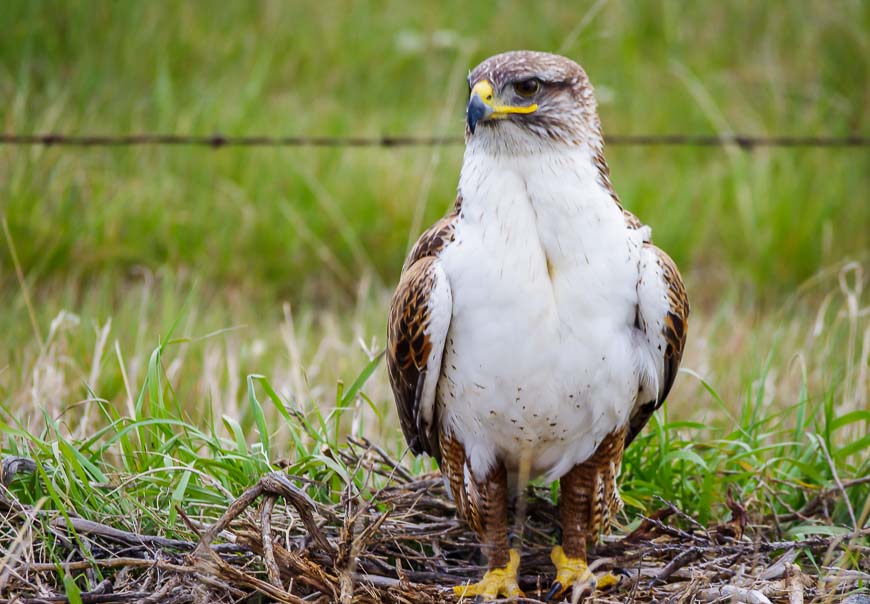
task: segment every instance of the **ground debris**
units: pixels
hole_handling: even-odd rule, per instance
[[[360,439],[336,454],[345,466],[370,473],[366,488],[346,485],[338,502],[327,506],[309,496],[310,481],[278,472],[269,473],[234,501],[214,524],[197,530],[199,542],[132,533],[88,520],[24,506],[7,491],[0,492],[0,511],[4,516],[0,573],[0,603],[70,602],[65,594],[73,580],[84,604],[122,602],[219,604],[223,602],[344,603],[435,603],[456,601],[449,587],[478,579],[485,569],[475,535],[457,519],[439,473],[412,477],[381,449]],[[731,521],[705,528],[668,501],[642,521],[632,533],[607,537],[589,555],[596,572],[611,571],[624,576],[619,586],[594,594],[593,602],[743,602],[759,604],[845,601],[869,583],[870,565],[867,555],[870,529],[793,541],[774,538],[774,533],[749,524],[746,510],[728,495]],[[553,571],[548,555],[557,535],[558,515],[545,489],[529,488],[525,503],[520,584],[530,602],[540,601],[548,591]],[[32,538],[37,526],[55,539],[50,546]],[[845,559],[853,560],[849,569],[838,566]],[[16,471],[26,471],[27,464],[16,463]]]

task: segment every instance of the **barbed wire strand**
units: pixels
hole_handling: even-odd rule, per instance
[[[13,146],[65,146],[88,147],[155,146],[201,146],[214,148],[235,147],[400,147],[452,145],[460,145],[465,140],[460,136],[229,136],[220,134],[204,135],[186,135],[145,133],[117,135],[73,135],[50,133],[46,134],[0,134],[0,145]],[[870,147],[870,136],[855,135],[843,136],[789,136],[664,134],[618,135],[605,136],[605,142],[609,145],[634,146],[663,146],[716,147],[732,145],[748,150],[758,147],[806,147],[827,148]]]

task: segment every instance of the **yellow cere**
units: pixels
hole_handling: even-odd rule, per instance
[[[472,96],[476,94],[480,97],[483,102],[493,108],[493,114],[489,117],[494,118],[505,116],[511,114],[529,114],[535,112],[538,108],[537,104],[533,104],[525,106],[495,105],[494,90],[491,83],[487,80],[481,80],[474,85],[471,91]]]

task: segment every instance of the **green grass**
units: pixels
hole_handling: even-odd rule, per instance
[[[338,502],[348,482],[354,482],[361,493],[370,496],[384,480],[373,481],[368,469],[343,465],[338,456],[349,423],[356,434],[367,430],[356,402],[369,401],[365,387],[380,359],[374,358],[347,389],[339,385],[330,412],[315,404],[285,399],[265,377],[249,374],[246,385],[250,416],[245,421],[225,415],[205,423],[187,418],[165,368],[183,341],[168,336],[150,355],[129,415],[120,412],[107,401],[94,399],[103,427],[80,437],[71,436],[68,427],[45,413],[43,431],[33,432],[7,407],[0,425],[6,454],[27,456],[38,462],[37,474],[22,476],[11,484],[11,492],[22,504],[79,515],[128,530],[196,541],[197,535],[177,517],[179,510],[195,522],[212,523],[239,494],[279,464],[290,474],[309,478],[308,494],[325,502]],[[656,416],[645,432],[627,452],[620,488],[628,506],[625,518],[636,524],[638,512],[648,513],[671,501],[703,524],[727,520],[726,493],[747,509],[752,526],[774,522],[786,538],[847,533],[867,523],[870,512],[870,482],[851,487],[852,480],[870,475],[870,460],[866,455],[870,412],[865,409],[837,416],[835,394],[816,402],[803,397],[790,408],[775,412],[762,403],[766,393],[761,389],[747,392],[731,429],[711,431],[703,424]],[[780,518],[802,510],[811,498],[824,492],[837,494],[834,473],[848,486],[849,502],[839,496],[829,497],[829,519],[818,515],[778,523]],[[413,472],[424,471],[431,464],[407,460]],[[57,547],[54,533],[45,533],[43,547]],[[712,400],[728,406],[711,386],[705,385]],[[397,458],[403,454],[403,446],[395,442],[390,447]],[[275,438],[284,435],[286,444],[276,448]],[[689,435],[708,434],[705,439]]]
[[[76,513],[127,528],[193,538],[175,510],[206,521],[279,460],[323,485],[312,495],[336,498],[348,471],[331,456],[347,434],[367,436],[398,456],[404,450],[385,374],[375,360],[384,343],[386,305],[410,240],[453,202],[462,149],[92,149],[0,147],[0,214],[9,227],[0,240],[0,431],[3,453],[27,455],[39,462],[39,476],[17,479],[12,490],[23,502]],[[522,47],[560,51],[583,63],[597,89],[606,133],[866,134],[869,97],[868,3],[600,3],[581,8],[569,3],[434,3],[414,9],[408,3],[109,3],[32,1],[0,2],[0,126],[5,132],[374,135],[461,134],[466,70],[493,52]],[[611,147],[607,154],[617,191],[682,268],[693,307],[687,353],[670,401],[627,454],[622,482],[629,522],[668,499],[703,522],[722,519],[728,490],[762,523],[800,510],[813,495],[870,472],[867,304],[870,154],[857,149],[692,149]],[[791,536],[851,527],[851,512],[837,497],[826,524],[791,519],[781,528]],[[849,487],[852,512],[866,524],[869,486]],[[430,460],[403,459],[415,473],[432,468]]]
[[[343,134],[461,134],[466,70],[491,53],[516,46],[559,50],[581,61],[598,87],[605,130],[612,133],[727,132],[841,135],[866,130],[865,108],[870,100],[867,4],[859,2],[736,5],[608,2],[598,11],[573,5],[508,3],[495,10],[485,3],[445,2],[419,11],[399,2],[347,7],[345,2],[322,2],[302,9],[281,3],[241,4],[188,3],[175,9],[123,3],[12,1],[0,7],[0,98],[0,123],[7,132],[123,132]],[[394,280],[411,235],[453,203],[461,148],[402,150],[97,149],[91,150],[2,148],[0,154],[0,198],[30,278],[39,283],[114,274],[120,278],[139,265],[192,271],[210,283],[236,285],[257,298],[331,299],[351,292],[361,271],[387,284]],[[853,150],[684,150],[611,148],[608,153],[616,186],[626,205],[652,225],[657,239],[683,266],[729,273],[716,279],[742,288],[751,299],[773,300],[829,264],[866,252],[868,154]]]

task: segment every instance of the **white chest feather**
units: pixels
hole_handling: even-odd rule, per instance
[[[584,151],[520,158],[494,158],[468,149],[460,183],[463,204],[453,243],[444,250],[440,259],[453,293],[453,310],[437,392],[443,419],[466,447],[473,472],[484,476],[498,458],[514,472],[527,467],[531,473],[555,478],[590,456],[605,436],[626,422],[638,391],[638,372],[632,346],[641,235],[626,228],[622,213],[600,184],[590,156]]]

